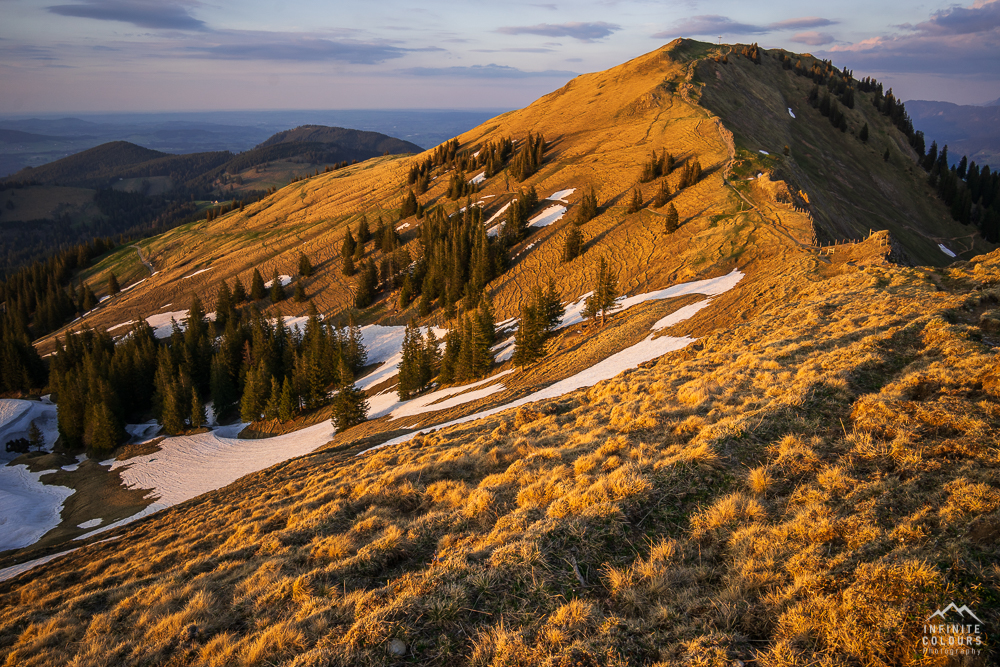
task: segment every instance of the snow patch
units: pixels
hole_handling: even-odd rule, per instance
[[[72,472],[77,470],[82,462],[83,462],[87,459],[86,454],[81,454],[76,456],[76,463],[60,467],[63,471]]]
[[[563,217],[568,209],[564,206],[560,205],[554,205],[548,207],[535,217],[530,220],[528,224],[529,227],[542,227],[549,226]]]
[[[410,227],[410,222],[409,224],[408,222],[396,227],[396,231],[398,232]]]
[[[515,199],[510,202],[506,204],[502,207],[492,216],[483,225],[488,226],[502,215],[509,207],[514,201],[518,201]]]
[[[369,364],[380,363],[381,365],[368,375],[360,378],[356,384],[360,389],[365,390],[381,383],[398,374],[398,365],[402,359],[401,348],[405,331],[405,326],[368,325],[361,328],[362,339],[367,351]],[[433,328],[435,335],[440,341],[448,331],[445,329]],[[422,331],[425,336],[428,329],[424,327]]]
[[[0,570],[0,581],[4,581],[13,578],[31,569],[77,550],[84,547],[79,547],[46,556],[5,568]]]
[[[280,275],[279,280],[282,287],[287,286],[292,280],[290,276],[286,275]],[[264,286],[268,289],[272,286],[273,279],[266,282]]]
[[[126,292],[143,283],[149,279],[143,279],[126,287],[122,288],[121,292]]]
[[[31,472],[26,465],[0,467],[0,551],[22,548],[35,543],[61,522],[61,513],[63,502],[76,491],[70,488],[43,484],[39,478],[50,471]]]
[[[104,520],[100,518],[90,520],[86,521],[78,525],[78,528],[85,529],[95,528],[100,525]]]
[[[515,401],[432,427],[435,430],[480,419],[530,403],[557,397],[614,377],[623,371],[659,357],[666,353],[682,349],[697,339],[689,337],[655,336],[658,330],[685,320],[712,303],[710,298],[682,308],[656,322],[651,328],[652,332],[643,340],[570,377]],[[635,305],[644,301],[698,293],[709,296],[715,296],[731,289],[745,276],[737,269],[726,276],[676,285],[666,289],[621,300],[621,304]],[[405,442],[416,435],[426,432],[431,429],[423,429],[394,439],[360,453],[359,455],[384,447]],[[580,297],[579,302],[583,302],[585,297]]]
[[[486,179],[485,175],[485,171],[473,177],[469,182],[473,184],[477,184],[482,183]]]
[[[30,426],[33,421],[41,432],[44,444],[43,449],[50,451],[58,435],[56,406],[50,402],[30,401],[15,399],[0,399],[0,444],[4,444],[9,441],[21,438],[29,439]],[[16,458],[18,454],[13,452],[7,453],[5,449],[0,449],[0,465]]]
[[[576,188],[571,188],[569,189],[561,190],[554,193],[545,198],[547,200],[557,201],[561,201],[565,203],[565,198],[571,194],[575,192]]]
[[[768,152],[763,150],[759,150],[759,153],[765,155],[769,155],[769,153]]]
[[[212,270],[213,267],[208,267],[203,269],[202,269],[181,278],[182,280],[185,279],[190,278],[205,272]]]
[[[955,258],[958,256],[943,244],[938,244],[939,249],[945,254],[950,257]]]
[[[796,117],[792,109],[793,108],[789,108],[787,109],[789,114],[793,119],[796,118]]]

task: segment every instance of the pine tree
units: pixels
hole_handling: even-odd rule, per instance
[[[233,304],[236,305],[244,303],[248,300],[248,296],[244,286],[238,276],[234,280],[233,291],[232,289]]]
[[[110,272],[108,276],[108,294],[113,296],[120,293],[121,289],[116,276],[114,272]]]
[[[867,142],[869,135],[869,130],[867,121],[863,126],[859,134],[859,137],[862,142]]]
[[[285,299],[285,294],[281,279],[276,268],[275,267],[273,274],[269,291],[269,297],[273,305]]]
[[[217,293],[215,305],[215,311],[216,315],[215,322],[216,331],[220,332],[224,331],[226,323],[233,314],[233,302],[234,298],[227,283],[223,279]]]
[[[570,262],[581,254],[584,241],[582,232],[577,224],[573,224],[568,231],[564,241],[562,257],[562,262]]]
[[[296,281],[296,284],[294,292],[294,300],[298,303],[302,303],[308,300],[305,290],[303,281],[300,279]]]
[[[234,409],[239,397],[231,376],[220,355],[216,355],[212,358],[210,376],[210,388],[215,414],[217,420]]]
[[[406,325],[401,350],[401,358],[399,365],[397,388],[398,397],[402,401],[407,400],[416,392],[420,391],[426,383],[421,368],[424,356],[424,343],[421,331],[415,320],[411,319]]]
[[[192,390],[192,401],[190,419],[191,428],[195,430],[199,429],[207,422],[207,418],[204,405],[200,399],[197,389]]]
[[[341,247],[341,256],[344,258],[353,256],[356,249],[356,242],[349,228],[348,229]]]
[[[368,307],[374,302],[377,289],[378,277],[377,270],[373,261],[369,259],[364,268],[358,276],[357,287],[354,297],[354,304],[356,308],[363,309]]]
[[[633,214],[642,209],[642,197],[638,189],[634,188],[628,205],[626,210],[626,214]]]
[[[164,398],[163,413],[161,420],[165,431],[168,435],[176,435],[181,434],[184,430],[184,416],[179,394],[180,388],[178,382],[174,381],[167,386],[166,394]]]
[[[276,378],[272,376],[267,400],[264,409],[264,418],[268,420],[273,420],[278,418],[282,387]]]
[[[585,302],[584,317],[593,319],[600,318],[602,328],[606,321],[607,314],[614,308],[617,297],[617,278],[613,275],[605,260],[602,256],[595,287],[592,294]]]
[[[584,195],[579,203],[575,221],[579,225],[584,224],[594,218],[598,213],[598,207],[596,193],[592,186],[590,192]]]
[[[349,277],[355,275],[356,271],[355,265],[353,260],[353,256],[350,255],[343,257],[342,270],[342,275]]]
[[[45,444],[43,436],[35,421],[32,419],[28,433],[28,438],[29,446],[37,451],[41,450]]]
[[[369,408],[364,392],[358,389],[354,383],[354,376],[346,363],[342,362],[340,370],[340,389],[335,397],[332,412],[332,420],[337,432],[341,432],[355,425],[366,421]]]
[[[665,229],[667,233],[672,233],[676,231],[678,227],[679,221],[678,213],[674,205],[671,203],[666,211],[665,222]]]
[[[549,275],[546,289],[540,301],[545,317],[545,328],[546,334],[553,332],[558,328],[565,313],[565,308],[562,302],[553,277]]]
[[[530,299],[522,303],[520,313],[520,318],[517,331],[515,335],[515,345],[512,357],[512,363],[517,366],[523,368],[534,363],[544,355],[544,332],[543,317],[538,311],[538,305]]]
[[[653,208],[660,208],[668,203],[670,196],[670,191],[666,179],[660,180],[660,186],[652,204]]]
[[[251,422],[259,420],[261,415],[261,408],[264,398],[263,394],[264,390],[259,380],[257,371],[251,368],[247,370],[246,378],[241,403],[241,420],[244,422]]]
[[[293,395],[292,386],[288,377],[285,377],[282,387],[278,410],[278,417],[280,421],[285,422],[291,421],[294,417],[295,401]]]
[[[363,214],[358,224],[358,242],[362,243],[366,243],[371,240],[372,236],[366,216]]]
[[[300,276],[308,278],[313,274],[313,268],[309,259],[304,253],[300,253],[300,255],[298,267]]]
[[[404,219],[413,215],[417,212],[418,203],[412,190],[409,190],[400,210],[400,220]]]
[[[250,296],[253,301],[258,301],[264,298],[266,294],[266,290],[263,279],[258,269],[255,268],[252,275]]]

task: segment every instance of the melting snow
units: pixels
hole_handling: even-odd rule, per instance
[[[33,544],[61,522],[61,513],[63,502],[74,493],[73,489],[61,486],[47,485],[40,482],[39,477],[52,471],[30,472],[26,465],[0,467],[0,551],[22,548]]]
[[[796,117],[792,109],[790,108],[788,108],[788,112],[789,114],[793,119],[796,118]]]
[[[396,227],[396,231],[398,232],[410,227],[410,222],[409,224],[408,222]]]
[[[63,466],[61,468],[63,471],[72,472],[78,469],[81,463],[87,459],[86,454],[80,454],[76,456],[76,463]]]
[[[548,207],[535,217],[529,221],[528,226],[533,227],[542,227],[549,226],[563,217],[567,209],[565,206],[558,205],[554,205]]]
[[[575,192],[576,188],[572,188],[563,190],[556,192],[549,196],[545,198],[546,200],[561,201],[565,202],[565,198],[574,192]]]
[[[100,525],[104,520],[100,518],[90,520],[86,521],[78,525],[78,528],[87,529],[96,527]]]
[[[950,257],[955,258],[958,256],[943,244],[938,244],[939,249],[945,254]]]
[[[473,184],[477,184],[482,183],[485,179],[485,171],[473,177],[469,182]]]
[[[10,579],[38,566],[84,547],[78,547],[76,548],[46,556],[5,568],[0,570],[0,581],[4,581]]]
[[[492,222],[499,218],[509,207],[514,201],[518,201],[515,199],[510,202],[506,204],[502,207],[492,216],[486,221],[485,226],[489,226]]]
[[[283,287],[287,285],[291,282],[291,277],[287,275],[280,275],[279,277],[280,283]],[[273,282],[273,278],[265,283],[265,288],[270,288]]]
[[[654,336],[658,330],[685,320],[712,303],[710,298],[681,308],[655,323],[650,334],[644,340],[611,356],[583,371],[518,400],[432,427],[435,430],[480,419],[529,403],[557,397],[581,388],[592,386],[603,380],[613,378],[621,372],[672,351],[684,348],[696,339],[688,337]],[[718,295],[733,288],[743,278],[742,272],[735,270],[729,274],[717,278],[680,284],[660,291],[634,296],[620,301],[620,306],[627,307],[649,300],[666,298],[688,294]],[[362,454],[387,446],[402,443],[429,429],[425,429],[402,436],[367,450]],[[572,320],[575,316],[570,315],[568,319]]]
[[[759,150],[759,154],[760,153],[764,155],[769,155],[769,153],[768,152],[763,150]]]
[[[190,278],[205,272],[212,270],[213,267],[208,267],[203,269],[202,269],[181,278],[181,279],[185,279]]]

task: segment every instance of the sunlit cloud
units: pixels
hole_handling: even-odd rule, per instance
[[[511,26],[498,28],[496,32],[504,34],[515,35],[526,34],[539,35],[551,37],[570,37],[585,42],[589,42],[605,38],[617,31],[622,29],[620,25],[604,22],[572,22],[561,24],[549,24],[545,23],[531,26]]]

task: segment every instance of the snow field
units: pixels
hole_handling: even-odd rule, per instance
[[[61,522],[62,503],[75,491],[62,486],[52,486],[41,483],[39,478],[50,471],[30,472],[26,465],[0,467],[0,551],[22,548],[33,544]]]
[[[944,245],[939,243],[938,246],[941,251],[949,257],[956,258],[957,256],[956,254]]]
[[[477,184],[482,183],[485,179],[485,171],[473,177],[468,183]]]
[[[552,224],[561,219],[565,214],[567,210],[566,206],[558,205],[554,205],[548,207],[529,221],[528,226],[541,228]]]
[[[796,117],[792,109],[793,108],[788,108],[788,112],[789,114],[793,119],[796,118]]]
[[[181,278],[181,280],[190,278],[195,276],[206,272],[212,270],[213,267],[206,267],[208,268],[201,269]]]
[[[545,198],[546,200],[557,201],[561,201],[565,203],[565,198],[571,194],[575,192],[576,188],[569,188],[571,189],[561,190],[554,193]]]
[[[657,358],[669,352],[680,350],[696,340],[690,337],[656,336],[657,331],[688,319],[711,303],[711,297],[682,308],[656,322],[651,328],[651,333],[643,340],[570,377],[515,401],[432,427],[435,430],[480,419],[530,403],[557,397],[617,376],[621,372]],[[745,276],[738,269],[729,274],[716,278],[679,284],[666,289],[619,299],[619,307],[627,308],[649,300],[663,299],[690,294],[701,294],[709,297],[721,294],[733,288]],[[586,294],[568,308],[562,322],[562,327],[580,320]],[[405,442],[416,435],[428,432],[430,428],[413,432],[364,451],[359,456],[376,449]]]
[[[279,275],[279,280],[282,287],[287,286],[291,281],[291,277],[287,275]],[[266,282],[264,286],[268,289],[272,286],[273,279]]]

